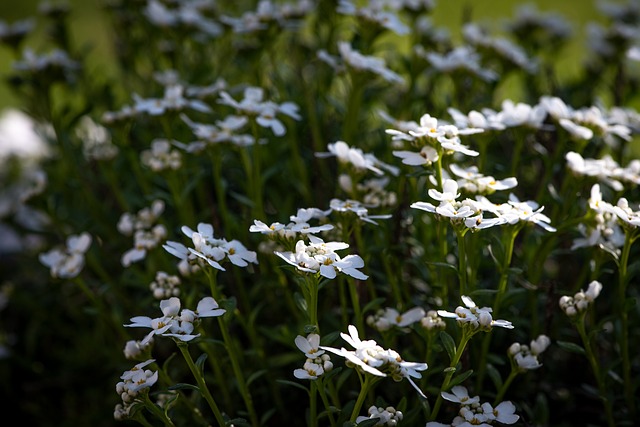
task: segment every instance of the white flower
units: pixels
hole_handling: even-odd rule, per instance
[[[383,168],[396,177],[400,171],[397,168],[380,161],[372,153],[365,153],[359,148],[350,147],[345,141],[338,141],[337,142],[328,144],[328,152],[322,152],[316,153],[316,157],[323,158],[334,156],[342,163],[349,164],[358,170],[369,170],[379,175],[384,175]]]
[[[470,405],[478,403],[480,400],[479,395],[472,398],[469,395],[467,390],[464,386],[456,385],[451,390],[452,393],[446,392],[441,392],[442,397],[447,400],[455,403],[459,403],[463,405]]]
[[[392,215],[388,214],[384,215],[369,215],[367,207],[355,200],[347,199],[349,200],[342,200],[335,198],[330,201],[330,210],[333,211],[343,213],[352,212],[361,220],[376,225],[378,224],[373,219],[386,219],[391,218]]]
[[[237,266],[244,267],[252,263],[258,264],[257,255],[254,251],[250,251],[240,242],[236,240],[228,241],[225,239],[219,239],[214,237],[214,230],[211,224],[203,223],[199,223],[196,232],[187,226],[183,226],[181,230],[187,237],[191,238],[195,248],[187,248],[183,245],[176,242],[167,242],[163,247],[170,253],[182,260],[192,261],[194,256],[205,261],[211,266],[219,270],[225,271],[220,262],[227,259],[233,264]]]
[[[216,317],[222,315],[227,311],[219,308],[217,302],[211,297],[206,297],[200,300],[198,304],[195,312],[187,309],[180,311],[181,307],[181,302],[179,298],[175,297],[160,301],[160,306],[163,316],[156,318],[152,318],[145,316],[137,316],[130,319],[132,323],[123,325],[126,327],[138,327],[151,328],[152,330],[140,341],[141,345],[146,345],[155,335],[172,337],[185,342],[190,341],[200,336],[200,334],[192,334],[194,327],[194,323],[203,317]]]
[[[306,362],[302,369],[298,369],[294,370],[294,376],[299,379],[308,379],[312,380],[316,379],[324,374],[324,369],[322,365],[310,362]]]
[[[510,346],[508,353],[513,359],[513,360],[520,371],[532,370],[540,368],[543,365],[539,362],[538,357],[550,344],[550,339],[545,335],[540,335],[536,339],[531,341],[529,346],[523,344],[515,343]]]
[[[85,259],[84,255],[88,250],[92,240],[91,235],[85,232],[78,235],[72,235],[67,238],[66,247],[62,248],[55,248],[38,256],[41,263],[50,268],[52,277],[69,279],[77,276],[84,266]]]
[[[404,83],[404,79],[398,74],[387,68],[384,59],[372,56],[368,56],[364,55],[358,51],[353,49],[349,42],[338,42],[338,51],[345,62],[352,68],[359,71],[367,71],[372,73],[378,75],[388,82],[402,84]]]
[[[365,280],[369,277],[356,269],[364,267],[364,262],[359,255],[348,255],[343,259],[334,251],[348,248],[349,244],[341,242],[325,242],[321,239],[313,235],[309,235],[310,244],[306,245],[304,241],[300,240],[296,243],[295,252],[274,252],[281,258],[301,271],[312,273],[318,273],[324,277],[331,279],[335,278],[338,272],[343,273],[360,280]]]
[[[458,306],[453,313],[442,310],[438,310],[438,315],[447,318],[454,318],[461,327],[469,327],[473,330],[479,330],[490,331],[494,325],[508,329],[512,329],[514,328],[511,322],[504,320],[493,320],[491,313],[492,309],[488,307],[479,308],[470,297],[463,295],[461,298],[466,307]]]
[[[320,342],[320,335],[311,333],[306,338],[299,335],[295,338],[295,343],[298,349],[304,353],[307,358],[316,358],[321,356],[324,354],[324,350],[321,350],[319,346]]]
[[[391,153],[397,157],[402,159],[402,163],[407,165],[416,166],[423,165],[430,166],[434,162],[435,162],[440,158],[435,148],[432,147],[432,146],[424,145],[419,152],[400,150],[396,150]]]
[[[420,307],[415,307],[402,314],[394,308],[389,307],[379,310],[375,315],[367,317],[367,323],[371,326],[380,331],[385,331],[395,327],[403,328],[420,321],[425,317],[425,311]]]
[[[348,330],[350,334],[340,333],[341,337],[350,345],[355,349],[351,351],[343,347],[340,349],[322,346],[320,348],[345,358],[349,362],[358,367],[363,371],[372,375],[382,377],[391,376],[394,380],[400,381],[405,377],[422,397],[426,398],[424,394],[417,386],[412,378],[421,378],[420,371],[425,371],[428,367],[426,363],[410,362],[403,361],[398,353],[390,349],[386,350],[381,347],[373,340],[368,340],[362,341],[355,326],[349,325]]]

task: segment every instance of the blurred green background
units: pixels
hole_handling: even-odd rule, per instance
[[[569,1],[545,0],[527,1],[505,0],[436,0],[436,5],[432,15],[434,25],[448,28],[455,42],[460,40],[460,26],[465,16],[477,23],[492,29],[492,35],[499,35],[503,29],[505,21],[514,15],[518,7],[527,4],[533,4],[540,12],[554,12],[562,16],[571,23],[573,29],[572,40],[561,58],[562,77],[569,78],[581,71],[587,41],[586,26],[589,22],[604,22],[604,18],[598,8],[599,2],[590,0],[573,0]],[[115,73],[116,69],[111,62],[112,55],[109,24],[102,10],[103,0],[74,0],[62,3],[70,5],[73,41],[78,48],[91,47],[91,64],[110,73]],[[31,17],[36,17],[40,2],[35,0],[25,0],[17,3],[4,0],[0,2],[0,19],[9,23]],[[4,81],[14,59],[8,49],[0,46],[0,73]],[[19,105],[5,83],[0,88],[0,109]],[[45,46],[46,40],[42,33],[36,33],[31,36],[26,44],[36,51],[48,51]],[[49,2],[56,5],[61,2]]]

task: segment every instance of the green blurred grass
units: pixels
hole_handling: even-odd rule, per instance
[[[433,24],[449,29],[456,44],[461,41],[460,28],[464,17],[469,16],[472,21],[490,28],[493,35],[501,35],[505,20],[513,16],[519,6],[527,3],[534,4],[541,12],[555,12],[561,15],[571,23],[573,28],[572,40],[563,54],[559,66],[561,79],[570,79],[580,73],[585,56],[586,24],[592,21],[603,21],[595,1],[576,1],[539,0],[528,2],[512,0],[436,0],[436,6],[432,14]],[[90,47],[92,52],[90,56],[90,67],[103,70],[112,75],[116,74],[116,69],[112,62],[112,50],[110,30],[107,18],[101,8],[102,0],[73,0],[67,3],[71,6],[70,20],[75,47],[79,49]],[[34,0],[26,0],[21,2],[0,1],[0,19],[10,22],[36,16],[39,2]],[[0,110],[7,107],[20,107],[20,101],[15,97],[5,83],[0,88]],[[0,76],[5,80],[14,59],[8,49],[0,46]],[[45,34],[41,30],[31,36],[25,45],[37,51],[48,51]]]

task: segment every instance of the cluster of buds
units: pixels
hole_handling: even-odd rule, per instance
[[[356,419],[356,423],[371,419],[377,419],[375,426],[388,426],[392,427],[397,426],[399,422],[403,421],[403,413],[390,406],[385,408],[373,406],[371,406],[368,410],[369,417],[360,416]]]
[[[165,239],[167,234],[166,227],[161,224],[155,224],[164,210],[165,206],[163,200],[155,200],[150,206],[142,209],[135,215],[129,213],[125,213],[121,216],[117,226],[119,232],[124,235],[129,236],[133,234],[134,240],[134,246],[123,254],[121,260],[122,266],[129,267],[132,263],[143,260],[146,257],[147,251],[156,247]]]
[[[150,283],[150,288],[155,298],[160,300],[172,297],[178,297],[180,294],[180,287],[181,281],[179,277],[174,275],[170,275],[163,271],[158,271],[153,282]]]
[[[119,420],[128,418],[130,408],[136,401],[141,393],[149,391],[147,389],[157,382],[158,378],[158,373],[144,368],[156,360],[151,359],[136,365],[130,370],[124,372],[121,377],[121,381],[116,384],[116,391],[121,397],[123,403],[116,406],[114,413],[114,419]]]
[[[513,343],[508,350],[508,354],[513,362],[513,366],[521,372],[528,370],[533,370],[542,366],[538,359],[538,356],[547,349],[550,344],[550,339],[545,335],[540,335],[536,339],[531,341],[529,346],[518,343]]]
[[[438,315],[437,311],[433,310],[429,310],[426,314],[420,321],[422,327],[429,331],[434,331],[443,330],[446,328],[446,324],[442,318]]]
[[[582,290],[578,291],[573,297],[569,296],[562,296],[559,301],[559,305],[566,315],[572,317],[577,315],[577,314],[585,312],[588,308],[598,296],[602,289],[602,284],[595,280],[590,283],[586,292]]]

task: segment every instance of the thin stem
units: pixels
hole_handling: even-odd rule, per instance
[[[317,388],[326,410],[332,427],[337,427],[337,425],[332,412],[330,403],[326,395],[321,376],[314,382],[311,384],[317,383]]]
[[[217,318],[223,338],[232,366],[232,368],[238,384],[238,388],[242,396],[250,418],[252,426],[256,427],[260,424],[254,407],[252,397],[248,389],[242,368],[239,363],[239,358],[236,346],[229,332],[227,325],[227,317],[229,313]],[[221,299],[221,294],[217,288],[216,278],[217,270],[213,269],[213,274],[207,273],[209,279],[212,296],[217,300]]]
[[[370,389],[377,381],[379,377],[374,377],[370,375],[366,374],[362,374],[358,372],[360,378],[361,388],[352,412],[350,420],[351,422],[355,422],[360,412],[362,406],[365,400]],[[364,380],[362,379],[364,376]]]
[[[348,285],[353,308],[354,312],[354,319],[357,329],[361,334],[364,330],[364,326],[361,309],[357,287],[357,283],[353,280],[349,280]]]
[[[453,375],[456,371],[457,366],[465,349],[467,344],[473,335],[473,332],[469,332],[465,329],[462,333],[456,352],[447,371],[435,404],[431,413],[430,419],[432,422],[436,418],[442,403],[442,392],[448,390],[450,386],[450,382]]]
[[[596,380],[600,395],[604,405],[608,424],[609,427],[615,427],[615,422],[613,416],[611,401],[606,396],[606,386],[603,375],[589,339],[586,332],[584,320],[585,311],[575,323],[583,344],[586,354],[586,356],[591,366],[592,371]]]
[[[505,294],[506,294],[509,274],[509,268],[511,264],[515,240],[521,228],[523,223],[518,223],[515,229],[509,228],[504,249],[504,256],[500,270],[500,277],[496,297],[493,308],[493,316],[496,317]],[[476,381],[477,388],[480,389],[485,376],[489,348],[492,336],[491,334],[487,334],[482,341],[481,353],[479,358],[478,373]]]
[[[317,416],[317,386],[315,381],[311,381],[310,399],[309,418],[309,427],[317,427],[318,423]]]
[[[517,369],[512,366],[512,369],[509,375],[502,385],[495,398],[494,403],[494,407],[499,404],[502,400],[507,390],[513,381],[519,373],[518,369]]]
[[[621,323],[620,336],[620,345],[622,356],[622,363],[625,399],[633,419],[635,416],[635,406],[636,402],[633,392],[633,386],[631,376],[631,366],[629,354],[629,328],[628,313],[626,301],[626,288],[628,281],[628,263],[631,247],[637,236],[636,237],[635,230],[627,230],[625,236],[625,242],[621,254],[619,266],[618,303]]]
[[[183,342],[178,342],[177,344],[185,360],[197,382],[199,390],[209,405],[220,427],[227,425],[222,414],[208,388],[200,371],[196,366],[189,352],[187,343]]]
[[[466,248],[465,233],[467,229],[466,226],[463,230],[456,227],[455,229],[458,245],[458,258],[459,266],[458,270],[460,291],[460,295],[467,295],[469,290],[467,280],[467,267]]]

